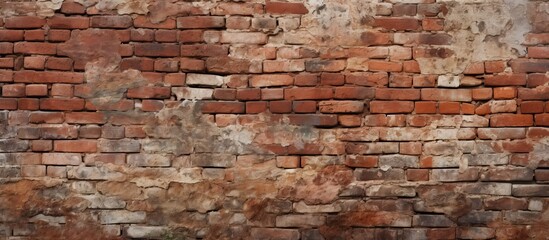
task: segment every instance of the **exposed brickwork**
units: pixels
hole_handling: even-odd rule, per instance
[[[141,0],[44,0],[36,1],[0,1],[0,239],[442,239],[548,239],[549,216],[549,5],[546,1],[410,0],[307,0],[187,1]]]

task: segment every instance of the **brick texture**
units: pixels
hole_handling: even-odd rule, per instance
[[[548,1],[411,0],[313,0],[183,1],[145,0],[90,1],[80,0],[0,1],[0,239],[462,239],[547,239],[549,222],[549,5]]]

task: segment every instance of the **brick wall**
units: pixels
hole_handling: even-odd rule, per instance
[[[352,0],[266,1],[60,0],[0,1],[0,239],[497,239],[547,239],[549,218],[549,5],[546,1]]]

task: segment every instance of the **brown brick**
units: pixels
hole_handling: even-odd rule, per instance
[[[270,1],[266,3],[265,8],[266,13],[273,14],[307,14],[309,10],[305,7],[303,3],[299,3],[279,2],[274,2]]]
[[[48,26],[54,29],[85,29],[89,27],[90,23],[90,19],[86,17],[69,17],[55,16],[51,18],[48,18]]]
[[[10,29],[10,28],[17,29],[24,29],[41,28],[46,22],[46,20],[42,18],[34,16],[17,16],[15,17],[11,17],[4,19],[4,27]]]

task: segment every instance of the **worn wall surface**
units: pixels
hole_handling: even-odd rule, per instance
[[[448,239],[549,239],[549,2],[541,0],[177,0],[0,0],[0,239]]]

